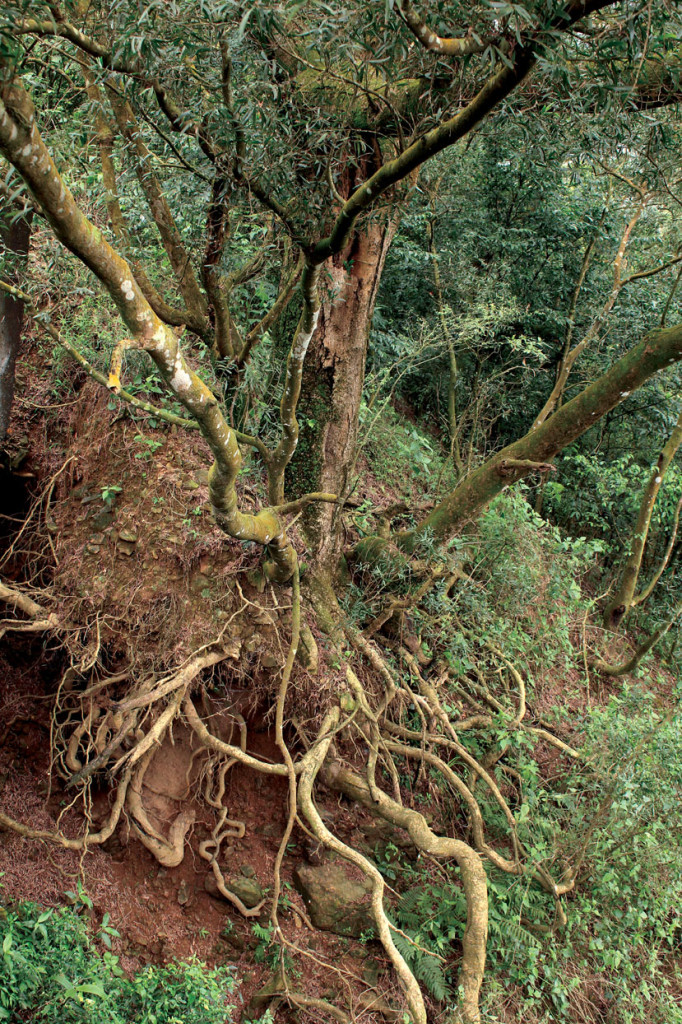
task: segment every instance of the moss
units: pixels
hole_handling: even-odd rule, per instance
[[[286,485],[287,495],[292,499],[306,493],[320,490],[319,484],[323,462],[323,437],[328,420],[331,400],[327,389],[322,382],[318,382],[310,392],[306,387],[305,379],[297,414],[300,432],[298,445],[286,472]]]

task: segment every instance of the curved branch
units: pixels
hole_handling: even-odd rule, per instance
[[[209,494],[218,526],[235,539],[254,541],[267,547],[272,560],[265,565],[266,574],[279,583],[291,578],[297,556],[277,516],[268,509],[253,516],[239,511],[235,483],[243,463],[236,435],[227,422],[212,392],[186,362],[176,334],[158,318],[142,292],[129,266],[79,208],[60,176],[35,122],[35,110],[27,93],[16,82],[3,87],[0,100],[0,150],[21,174],[42,206],[55,234],[103,283],[113,298],[136,346],[149,354],[171,391],[197,421],[214,457],[214,463],[209,474]]]
[[[409,0],[398,0],[396,8],[401,18],[420,44],[429,51],[444,55],[457,57],[469,55],[483,52],[489,44],[489,40],[483,41],[469,34],[460,38],[451,37],[445,38],[439,36],[431,30]]]

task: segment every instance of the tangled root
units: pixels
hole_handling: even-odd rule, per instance
[[[398,663],[408,669],[402,674],[390,667],[372,640],[356,631],[345,630],[357,660],[374,672],[373,684],[365,689],[359,673],[347,668],[348,692],[340,695],[340,705],[330,707],[313,743],[299,730],[305,751],[294,759],[284,736],[287,689],[302,633],[298,572],[293,579],[292,637],[277,693],[275,731],[282,762],[268,763],[247,752],[246,724],[241,719],[239,742],[226,741],[210,731],[192,696],[192,687],[204,671],[236,654],[219,639],[191,656],[172,674],[135,681],[122,699],[114,699],[115,686],[131,680],[131,671],[97,681],[79,693],[72,689],[59,698],[54,720],[57,767],[69,787],[79,787],[86,798],[93,773],[104,770],[119,779],[112,811],[101,830],[73,840],[58,833],[31,829],[0,812],[0,825],[25,836],[54,842],[77,851],[105,842],[112,835],[125,809],[135,835],[165,869],[176,867],[183,861],[187,838],[197,815],[191,806],[180,811],[165,836],[152,821],[144,803],[144,776],[178,721],[188,728],[194,746],[186,773],[184,800],[203,778],[203,802],[216,813],[210,837],[199,843],[199,854],[212,870],[218,891],[246,918],[260,917],[265,900],[250,909],[229,889],[219,862],[225,840],[244,838],[245,823],[229,817],[224,803],[226,774],[235,763],[288,780],[288,820],[276,861],[271,918],[275,943],[286,944],[277,916],[281,863],[298,812],[323,846],[358,867],[371,883],[371,906],[377,935],[397,974],[414,1024],[427,1024],[427,1014],[419,984],[395,944],[384,904],[384,881],[375,864],[335,836],[319,815],[313,794],[317,779],[408,833],[415,848],[430,857],[452,860],[459,866],[467,907],[460,978],[462,1019],[469,1024],[480,1022],[479,995],[485,967],[488,915],[485,859],[507,873],[529,877],[555,896],[557,921],[564,919],[558,897],[574,886],[577,864],[556,884],[545,867],[534,865],[517,837],[515,818],[494,775],[494,761],[484,756],[479,761],[459,739],[461,731],[490,728],[494,714],[505,713],[512,729],[527,732],[575,760],[580,754],[545,728],[531,724],[524,678],[503,652],[484,640],[479,644],[497,659],[499,678],[512,680],[501,700],[489,691],[483,670],[474,669],[476,677],[451,680],[447,672],[429,674],[410,651],[396,644]],[[403,805],[394,756],[437,770],[457,797],[469,821],[472,842],[436,834],[421,813]],[[476,785],[485,787],[506,820],[510,850],[494,849],[486,839],[483,815],[476,794]],[[0,601],[11,603],[25,617],[10,628],[58,628],[53,616],[33,599],[0,586]],[[343,1022],[349,1019],[344,1011],[290,989],[284,969],[281,997],[294,1006],[323,1010]],[[366,760],[360,770],[343,762],[333,741],[346,734],[366,747]],[[473,705],[476,713],[457,719],[442,696],[445,681]],[[399,710],[410,703],[421,721],[421,730],[406,728]],[[393,797],[383,791],[378,768],[383,761],[393,788]],[[194,772],[195,759],[204,758],[200,771]]]

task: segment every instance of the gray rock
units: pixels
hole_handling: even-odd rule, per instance
[[[343,936],[359,938],[361,934],[374,927],[369,901],[371,884],[367,879],[357,880],[351,877],[349,868],[342,861],[333,861],[317,865],[301,864],[294,871],[293,879],[296,887],[303,897],[313,924],[318,928]]]
[[[115,517],[113,512],[109,509],[103,509],[96,514],[92,519],[91,524],[93,531],[102,532],[113,524]]]
[[[281,970],[278,970],[262,988],[255,992],[250,1001],[248,1009],[250,1014],[254,1015],[268,1006],[273,999],[285,992],[285,986]]]
[[[225,886],[241,900],[248,909],[255,907],[263,900],[263,891],[257,880],[240,876],[225,878]],[[218,888],[213,872],[209,871],[206,877],[204,885],[207,892],[216,899],[224,899]]]

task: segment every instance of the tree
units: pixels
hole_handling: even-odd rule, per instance
[[[267,579],[293,587],[292,641],[278,691],[276,732],[283,763],[271,766],[210,733],[189,690],[204,669],[228,657],[222,648],[197,653],[171,679],[127,696],[111,742],[69,780],[81,785],[110,760],[121,774],[111,819],[99,833],[61,843],[87,845],[108,839],[126,805],[142,840],[165,865],[180,862],[190,818],[182,814],[167,838],[150,829],[138,794],[154,748],[180,714],[207,749],[290,781],[290,815],[284,850],[298,807],[318,839],[362,868],[371,881],[376,930],[399,976],[412,1018],[420,1024],[427,1018],[419,985],[398,947],[383,905],[383,880],[375,865],[333,836],[314,807],[313,788],[317,777],[407,831],[418,850],[457,862],[468,904],[461,976],[463,1018],[476,1022],[484,969],[488,914],[484,859],[510,875],[527,877],[557,900],[574,886],[582,857],[567,865],[560,880],[530,858],[517,839],[515,819],[490,771],[459,741],[464,725],[451,721],[435,684],[408,649],[400,651],[398,672],[378,646],[343,620],[334,592],[343,576],[343,554],[365,565],[387,564],[407,576],[424,572],[425,554],[441,551],[505,488],[540,470],[655,374],[682,359],[682,325],[654,328],[567,403],[556,407],[577,355],[569,340],[547,406],[523,434],[474,468],[413,528],[365,539],[344,553],[343,510],[351,492],[370,327],[384,264],[402,212],[423,167],[470,135],[497,109],[503,121],[517,105],[567,105],[572,116],[604,118],[607,109],[618,125],[639,108],[654,111],[679,98],[679,54],[667,48],[671,25],[664,5],[656,5],[650,18],[614,0],[570,0],[565,4],[443,6],[434,25],[469,25],[457,38],[435,32],[408,0],[382,7],[374,3],[290,5],[183,4],[172,11],[161,1],[147,6],[141,32],[136,4],[15,4],[2,16],[0,151],[24,181],[52,233],[105,287],[127,332],[111,354],[108,384],[121,398],[124,353],[142,351],[208,443],[214,460],[208,480],[213,515],[227,536],[263,546]],[[301,512],[311,564],[304,578],[305,608],[337,646],[374,668],[386,691],[373,700],[349,663],[344,708],[332,703],[320,720],[318,738],[295,762],[284,737],[285,701],[300,641],[314,662],[310,635],[301,621],[298,556],[286,516]],[[61,171],[30,90],[36,75],[73,75],[83,84],[74,87],[74,115],[89,123],[88,151],[98,154],[110,228],[98,228]],[[391,771],[392,757],[420,758],[441,772],[467,809],[473,843],[433,834],[422,814],[383,792],[375,777],[380,749]],[[247,370],[267,331],[287,340],[274,348],[273,382],[281,374],[277,434],[266,438],[235,429],[234,410],[248,407]],[[129,167],[164,249],[170,273],[148,267],[118,184],[117,159]],[[267,505],[254,514],[240,510],[237,486],[244,445],[256,450],[267,477]],[[509,850],[503,854],[488,842],[476,788],[449,766],[452,757],[482,782],[507,822]],[[332,738],[347,724],[341,712],[360,716],[368,755],[364,777],[332,754]],[[391,704],[405,688],[400,672],[406,671],[438,755],[420,752],[421,733],[391,719]],[[576,751],[542,727],[527,725],[523,679],[503,651],[490,651],[519,687],[513,727],[543,738],[573,758]],[[229,248],[241,226],[266,217],[264,247],[240,264]],[[440,553],[413,595],[390,599],[382,623],[400,616],[444,575]],[[55,628],[46,611],[25,595],[6,592],[28,618],[17,628]],[[270,285],[271,303],[252,316],[248,288],[257,274]],[[213,358],[220,394],[204,380],[193,357],[203,346]],[[121,756],[120,747],[150,707],[155,712],[143,739]],[[609,88],[626,69],[631,87]],[[172,163],[172,174],[157,170],[157,156]]]

